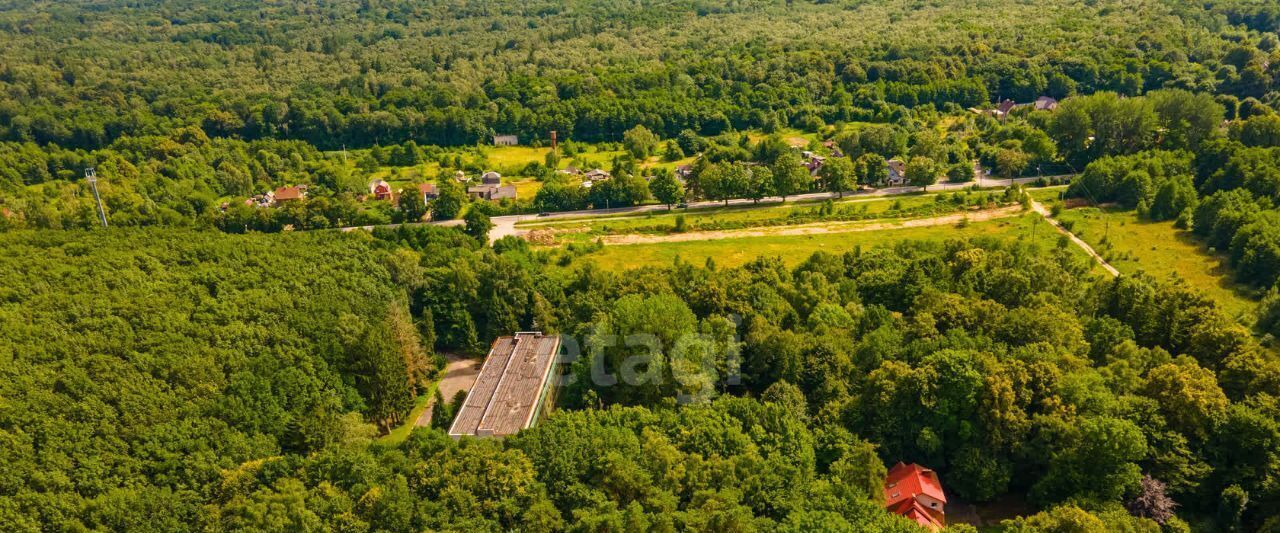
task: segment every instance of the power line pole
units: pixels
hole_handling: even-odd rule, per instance
[[[97,177],[95,169],[91,167],[84,170],[85,178],[90,184],[96,201],[99,218],[104,228],[108,227],[108,224],[104,208],[97,186]]]

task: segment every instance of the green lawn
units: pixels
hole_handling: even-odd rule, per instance
[[[1122,273],[1135,273],[1141,270],[1160,278],[1176,275],[1217,301],[1227,313],[1238,318],[1246,317],[1256,306],[1256,300],[1250,290],[1232,282],[1227,257],[1211,253],[1187,231],[1174,228],[1172,222],[1152,222],[1139,219],[1136,212],[1109,209],[1104,212],[1097,208],[1080,208],[1062,211],[1058,218],[1072,227],[1074,233],[1091,245]]]
[[[703,241],[624,245],[610,245],[585,257],[606,269],[618,271],[641,266],[668,266],[678,257],[685,261],[701,265],[710,257],[721,267],[739,266],[759,256],[780,257],[787,265],[794,266],[818,251],[841,253],[851,250],[860,245],[865,248],[889,245],[905,240],[917,239],[921,240],[954,239],[988,236],[1011,239],[1031,239],[1034,231],[1034,241],[1047,250],[1057,245],[1058,235],[1041,217],[1029,213],[1016,217],[969,224],[965,227],[943,226],[797,236],[774,236],[735,238]],[[1082,259],[1086,257],[1078,248],[1072,247]]]

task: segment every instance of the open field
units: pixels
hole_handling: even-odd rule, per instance
[[[682,210],[652,212],[636,215],[588,217],[548,222],[530,221],[517,223],[518,227],[530,229],[551,229],[563,231],[581,232],[585,235],[594,235],[639,232],[663,232],[674,226],[678,217],[683,216],[688,228],[694,229],[705,228],[713,229],[727,225],[745,226],[779,224],[791,218],[815,214],[822,207],[822,202],[791,203],[786,204],[740,205],[688,211]],[[835,203],[837,213],[862,214],[869,216],[886,213],[892,210],[903,210],[935,204],[937,195],[905,195],[900,197],[847,200]]]
[[[618,271],[643,266],[668,266],[678,257],[684,261],[700,265],[710,258],[718,265],[729,267],[741,265],[761,256],[779,257],[789,266],[794,266],[818,251],[844,253],[860,246],[866,248],[889,245],[906,240],[962,239],[982,236],[1006,239],[1032,239],[1047,251],[1058,244],[1059,235],[1039,216],[1032,213],[1025,213],[1015,217],[958,225],[952,225],[856,232],[753,237],[647,244],[607,245],[601,250],[585,257],[606,269]],[[1071,249],[1083,259],[1085,254],[1073,246]]]
[[[1108,209],[1104,212],[1097,208],[1081,208],[1062,211],[1058,219],[1072,226],[1072,231],[1092,246],[1123,274],[1143,271],[1160,278],[1177,275],[1218,302],[1230,314],[1238,318],[1245,317],[1252,312],[1257,302],[1252,292],[1232,281],[1227,257],[1211,253],[1187,231],[1174,228],[1172,222],[1152,222],[1139,219],[1136,212]]]

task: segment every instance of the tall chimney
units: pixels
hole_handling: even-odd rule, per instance
[[[551,130],[550,133],[551,145],[551,149],[554,151],[557,147],[557,133],[555,130]]]

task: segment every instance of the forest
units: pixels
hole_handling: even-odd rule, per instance
[[[937,468],[952,497],[986,503],[1016,492],[1044,512],[1006,523],[1011,531],[1275,530],[1280,441],[1280,361],[1209,300],[1182,285],[1139,276],[1100,280],[1064,249],[991,241],[904,242],[894,248],[815,255],[792,270],[767,257],[733,269],[684,264],[607,274],[588,261],[561,262],[513,237],[485,247],[459,229],[403,227],[392,231],[242,236],[184,230],[7,233],[2,269],[3,394],[0,427],[6,466],[0,492],[2,529],[425,530],[813,530],[915,530],[877,505],[886,464],[913,460]],[[535,328],[569,335],[587,348],[567,372],[582,378],[564,388],[560,413],[505,441],[453,440],[437,429],[418,428],[404,443],[384,444],[376,436],[403,418],[440,364],[431,353],[473,350],[498,334]],[[606,387],[587,378],[595,364],[611,371],[641,347],[605,342],[610,335],[655,334],[651,382]]]
[[[1225,1],[1194,4],[1149,0],[1138,2],[817,2],[788,1],[552,2],[247,2],[42,2],[18,0],[0,14],[0,228],[87,228],[95,220],[92,194],[81,177],[86,166],[97,168],[108,217],[114,225],[214,227],[235,232],[364,225],[420,219],[430,210],[362,199],[374,168],[433,168],[425,180],[492,169],[456,151],[490,143],[492,134],[516,134],[526,146],[546,146],[554,129],[566,150],[544,163],[513,171],[552,184],[544,199],[477,203],[491,214],[645,202],[660,195],[625,182],[592,196],[556,184],[554,169],[569,163],[572,144],[628,144],[637,128],[667,143],[606,164],[618,177],[656,174],[644,157],[692,156],[719,145],[700,160],[755,161],[758,153],[733,150],[747,139],[738,132],[797,129],[832,141],[873,129],[859,154],[917,159],[920,178],[955,177],[964,162],[977,158],[1006,174],[1077,171],[1105,151],[1141,145],[1079,146],[1087,138],[1045,138],[1048,124],[1033,117],[1006,126],[965,111],[1045,96],[1061,100],[1103,92],[1129,98],[1164,89],[1214,95],[1226,121],[1269,112],[1277,102],[1276,7],[1265,2]],[[311,186],[307,201],[276,209],[249,209],[242,204],[251,196],[299,183]],[[758,190],[691,188],[692,197],[751,196]],[[1169,122],[1116,125],[1157,131]],[[801,190],[826,188],[827,183],[805,183]],[[440,219],[458,210],[440,209]]]
[[[954,502],[1018,511],[983,532],[1280,532],[1280,5],[1260,0],[917,1],[913,0],[229,1],[7,0],[0,13],[0,531],[923,531],[883,508],[886,465],[912,461],[935,469]],[[818,252],[794,264],[765,256],[731,268],[709,260],[612,271],[591,261],[598,242],[545,247],[511,236],[489,243],[490,215],[792,196],[888,186],[890,160],[901,162],[903,188],[974,180],[976,166],[994,178],[1068,179],[1060,200],[1135,213],[1141,221],[1170,223],[1256,297],[1256,311],[1241,321],[1184,281],[1138,273],[1105,278],[1063,238],[1053,247],[1025,239],[945,238]],[[532,330],[561,335],[575,347],[552,415],[507,439],[451,439],[441,428],[459,402],[435,389],[450,357],[480,357],[496,337]],[[456,177],[496,170],[537,190],[499,201],[472,198]],[[536,161],[501,159],[494,135],[516,135]],[[1031,198],[1012,186],[973,194],[1014,209]],[[588,188],[567,169],[591,163],[612,176]],[[639,357],[646,361],[638,383],[605,381]],[[94,168],[109,228],[102,228],[85,168]],[[267,191],[305,184],[297,201],[263,202]],[[410,192],[379,199],[371,186],[384,177]],[[418,427],[412,415],[434,397],[433,427]],[[463,219],[456,227],[398,223]],[[437,186],[429,203],[415,186]],[[958,193],[949,211],[971,207]]]

